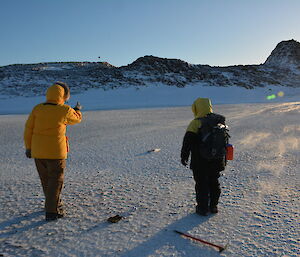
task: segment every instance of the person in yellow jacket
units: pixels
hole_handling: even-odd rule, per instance
[[[57,82],[47,89],[46,98],[46,102],[35,106],[29,116],[26,122],[24,134],[24,140],[27,158],[34,158],[36,166],[42,185],[45,198],[46,221],[55,220],[64,216],[61,198],[60,198],[64,180],[64,170],[66,166],[66,161],[68,150],[68,141],[66,135],[66,126],[80,123],[82,119],[81,106],[78,102],[74,108],[64,104],[70,97],[70,91],[68,85],[62,82]]]
[[[208,215],[208,212],[215,213],[219,212],[217,207],[221,191],[218,179],[220,176],[220,171],[225,170],[225,158],[216,159],[210,160],[203,157],[200,152],[199,139],[199,132],[203,125],[201,121],[204,117],[210,116],[214,123],[225,124],[225,117],[221,115],[212,113],[213,111],[210,99],[206,98],[197,98],[192,105],[192,109],[195,119],[191,121],[187,128],[183,141],[181,152],[181,162],[185,167],[187,165],[190,154],[191,154],[190,168],[192,169],[195,182],[196,200],[197,204],[196,209],[196,213],[203,216]]]

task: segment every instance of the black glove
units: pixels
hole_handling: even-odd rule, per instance
[[[188,165],[188,161],[187,160],[182,158],[181,161],[182,165],[187,166]]]
[[[82,107],[80,103],[78,101],[76,105],[73,109],[76,111],[79,110],[83,109],[82,108]]]
[[[27,158],[31,158],[31,149],[26,149],[26,150],[25,154]]]

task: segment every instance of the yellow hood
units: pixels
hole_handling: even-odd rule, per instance
[[[48,103],[49,102],[57,104],[64,104],[65,100],[65,92],[63,87],[59,85],[55,84],[51,86],[47,89],[46,98]]]
[[[210,99],[206,98],[197,98],[192,105],[192,110],[194,114],[195,118],[200,118],[205,116],[209,113],[211,113],[213,112],[211,103]]]

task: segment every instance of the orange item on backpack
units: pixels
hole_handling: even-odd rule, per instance
[[[230,144],[227,144],[226,149],[226,159],[229,160],[233,160],[234,152],[234,146]]]

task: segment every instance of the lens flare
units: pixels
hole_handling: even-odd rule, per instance
[[[278,92],[277,96],[278,94],[278,97],[283,97],[284,96],[284,92],[283,91],[279,91],[281,92]]]
[[[269,95],[265,98],[268,100],[272,100],[276,98],[277,97],[283,97],[284,96],[284,92],[282,91],[281,91],[276,94]]]
[[[267,100],[271,100],[276,98],[276,96],[277,95],[273,94],[266,97]]]

